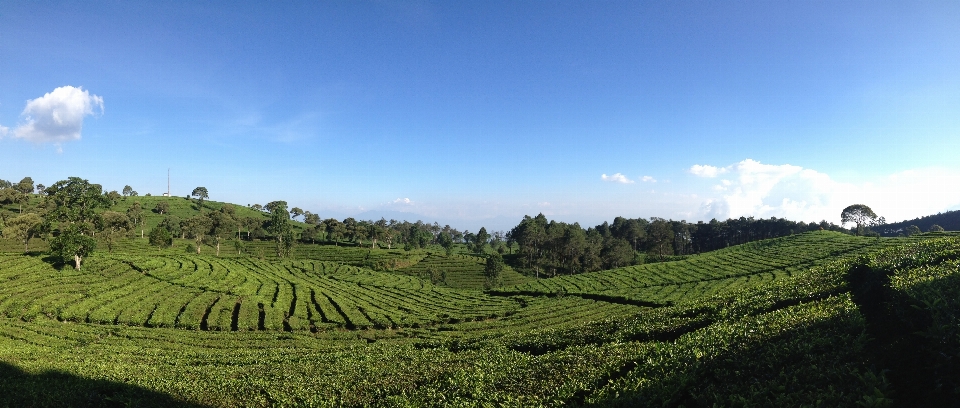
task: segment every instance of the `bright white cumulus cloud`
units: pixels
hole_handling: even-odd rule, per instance
[[[65,86],[57,88],[41,97],[27,101],[26,106],[21,114],[21,122],[12,132],[14,137],[38,143],[59,143],[80,139],[84,118],[88,116],[103,112],[103,98],[79,87]],[[9,130],[0,130],[3,133],[9,133]]]
[[[601,174],[601,179],[604,181],[621,183],[626,184],[634,183],[634,181],[629,179],[624,175],[620,173],[616,173],[609,176],[605,174]]]
[[[688,170],[693,174],[701,177],[705,177],[712,178],[727,172],[729,170],[726,168],[719,168],[714,166],[706,165],[694,165]]]
[[[873,182],[857,184],[840,182],[819,171],[789,164],[773,165],[747,159],[733,165],[716,169],[724,169],[719,174],[730,173],[713,187],[708,199],[701,204],[700,213],[706,219],[714,218],[722,219],[754,216],[758,218],[780,217],[798,221],[816,221],[825,220],[839,223],[841,209],[852,204],[867,204],[874,212],[892,222],[910,219],[947,210],[960,204],[960,191],[951,187],[960,184],[960,171],[941,168],[916,169],[887,175]]]

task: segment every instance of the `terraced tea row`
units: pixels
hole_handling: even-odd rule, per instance
[[[58,271],[36,257],[0,256],[0,314],[29,319],[41,314],[70,321],[212,330],[317,330],[340,327],[353,329],[415,327],[504,316],[515,312],[521,306],[514,300],[471,291],[457,291],[432,285],[413,277],[377,272],[340,264],[312,261],[274,263],[245,259],[222,259],[201,256],[93,258],[81,273],[67,269]]]
[[[470,255],[456,254],[448,256],[435,254],[430,254],[412,266],[397,270],[397,272],[412,276],[416,276],[426,280],[436,279],[437,283],[454,288],[477,289],[483,289],[485,282],[485,258]],[[516,285],[531,280],[507,266],[501,274],[504,285]],[[431,276],[439,273],[439,277]]]
[[[841,268],[829,273],[816,271],[761,285],[762,289],[740,290],[664,308],[646,309],[573,297],[519,297],[526,306],[510,316],[409,330],[419,338],[405,338],[393,331],[247,332],[214,332],[59,322],[40,317],[30,321],[0,318],[0,359],[12,359],[32,371],[52,370],[97,379],[118,379],[193,402],[217,406],[279,405],[357,406],[390,403],[415,406],[464,405],[496,405],[511,402],[521,406],[610,405],[641,405],[652,400],[710,406],[731,395],[755,402],[770,396],[772,405],[795,406],[818,401],[831,406],[853,405],[875,384],[858,380],[870,372],[858,350],[863,350],[863,323],[848,295],[829,296],[843,287]],[[70,382],[66,393],[88,395],[89,391]],[[128,273],[117,267],[112,276],[126,279]],[[19,395],[7,385],[0,385],[0,390]],[[381,338],[361,337],[382,332]],[[90,361],[107,361],[111,364],[94,364]]]
[[[872,238],[856,237],[833,232],[821,231],[756,242],[687,258],[681,261],[639,265],[611,270],[539,280],[501,289],[495,292],[503,295],[516,294],[543,295],[564,293],[622,302],[662,303],[693,299],[739,288],[749,287],[783,278],[828,260],[912,241],[908,239],[877,240]]]

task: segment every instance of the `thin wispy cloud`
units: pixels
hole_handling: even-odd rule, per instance
[[[642,182],[647,182],[656,183],[657,181],[654,177],[650,176],[643,176],[641,179]]]
[[[609,176],[605,174],[601,174],[601,179],[604,181],[620,183],[627,184],[634,183],[634,181],[629,179],[624,175],[620,173],[616,173]]]

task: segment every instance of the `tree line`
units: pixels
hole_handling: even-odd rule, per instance
[[[597,226],[584,229],[577,223],[567,223],[549,220],[542,214],[533,217],[527,216],[506,235],[508,245],[511,249],[515,243],[518,248],[514,262],[516,267],[530,271],[538,277],[542,275],[551,276],[582,273],[643,263],[649,260],[661,261],[759,240],[779,237],[814,230],[827,230],[847,232],[845,228],[829,222],[811,223],[795,222],[780,218],[758,219],[751,217],[732,218],[725,221],[712,220],[708,222],[691,223],[654,217],[649,219],[616,217],[612,224],[605,222]]]
[[[525,217],[509,231],[460,231],[448,225],[392,220],[323,219],[318,215],[294,206],[291,210],[285,200],[247,206],[264,215],[240,216],[235,206],[227,204],[205,212],[204,201],[210,198],[206,187],[195,188],[186,199],[195,199],[199,214],[186,219],[170,214],[168,201],[158,201],[153,209],[143,208],[138,200],[123,213],[107,210],[121,198],[138,196],[130,186],[125,186],[122,194],[115,191],[104,193],[101,186],[76,177],[60,181],[49,187],[37,185],[28,177],[15,184],[0,180],[0,203],[19,204],[20,216],[0,220],[5,235],[22,240],[26,251],[30,239],[50,235],[52,247],[78,268],[83,257],[94,250],[97,238],[111,250],[117,239],[136,233],[158,248],[170,247],[175,237],[194,240],[193,249],[200,254],[203,243],[215,247],[218,256],[223,243],[231,240],[236,251],[244,251],[244,241],[267,240],[274,241],[277,257],[288,256],[296,243],[318,243],[412,250],[438,244],[450,255],[458,244],[481,256],[495,254],[517,268],[538,276],[573,274],[627,266],[652,261],[663,261],[749,242],[815,230],[848,231],[840,226],[827,222],[805,223],[778,218],[758,219],[750,217],[694,223],[657,218],[615,218],[612,222],[584,228],[577,224],[548,220],[543,214]],[[23,214],[23,206],[35,189],[42,199],[33,213]],[[163,216],[159,224],[146,235],[145,222],[147,210]],[[294,221],[301,217],[303,225],[295,226]],[[857,234],[864,229],[857,223]]]

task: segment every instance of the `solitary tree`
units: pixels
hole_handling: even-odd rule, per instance
[[[156,226],[149,234],[149,241],[150,245],[158,247],[158,250],[170,247],[173,241],[172,235],[170,231],[162,226]]]
[[[34,213],[27,213],[7,220],[3,229],[3,235],[9,238],[13,238],[24,244],[24,252],[28,252],[28,243],[30,239],[40,234],[43,222],[40,216]]]
[[[933,224],[928,230],[928,232],[943,232],[944,230],[944,228],[936,224]]]
[[[126,184],[122,190],[122,195],[125,197],[130,196],[133,191],[134,191],[131,186],[127,185]]]
[[[293,245],[293,236],[292,227],[290,224],[290,215],[287,209],[287,203],[284,201],[274,201],[265,206],[270,212],[270,220],[269,231],[274,237],[276,243],[277,257],[283,257],[289,255]]]
[[[295,219],[295,218],[299,216],[304,215],[304,211],[300,208],[299,207],[295,207],[290,210],[291,217]]]
[[[482,254],[485,246],[490,236],[485,228],[486,227],[481,227],[475,238],[475,250],[478,254]]]
[[[485,275],[485,287],[489,289],[501,286],[502,284],[502,275],[504,268],[504,263],[502,257],[499,253],[495,252],[487,257],[486,263],[484,271]]]
[[[24,194],[32,194],[34,190],[34,183],[31,177],[25,177],[17,184],[14,187],[16,190]]]
[[[158,201],[156,205],[155,206],[154,211],[162,215],[167,212],[169,211],[169,204],[167,201],[163,200],[164,201]]]
[[[920,228],[915,225],[909,225],[905,230],[905,234],[906,236],[910,236],[915,235],[921,233],[921,232]]]
[[[205,187],[196,187],[192,192],[190,196],[197,197],[198,201],[199,210],[202,211],[204,199],[205,200],[209,198],[208,191]]]
[[[136,227],[140,227],[141,231],[141,238],[145,237],[144,236],[144,231],[145,217],[143,212],[142,207],[139,201],[136,201],[127,211],[127,216],[129,219],[131,224]]]
[[[126,215],[118,212],[110,211],[105,211],[101,214],[99,226],[105,240],[108,246],[108,252],[112,252],[112,248],[117,239],[127,232],[131,228],[132,224],[129,217]]]
[[[855,234],[858,236],[862,234],[865,226],[868,226],[878,219],[878,217],[871,208],[863,204],[856,204],[846,207],[841,214],[841,225],[848,223],[852,223],[856,224],[856,229]]]
[[[204,238],[211,229],[212,223],[208,217],[198,215],[185,220],[183,223],[182,229],[188,234],[193,237],[196,243],[195,249],[197,254],[200,254],[202,245]]]
[[[47,217],[51,223],[59,222],[60,233],[51,243],[51,251],[65,262],[72,258],[76,269],[80,269],[83,258],[92,253],[96,247],[96,241],[87,235],[92,229],[92,223],[97,218],[96,209],[107,205],[107,198],[103,195],[101,186],[76,177],[72,177],[66,180],[62,180],[45,190],[52,208]]]

